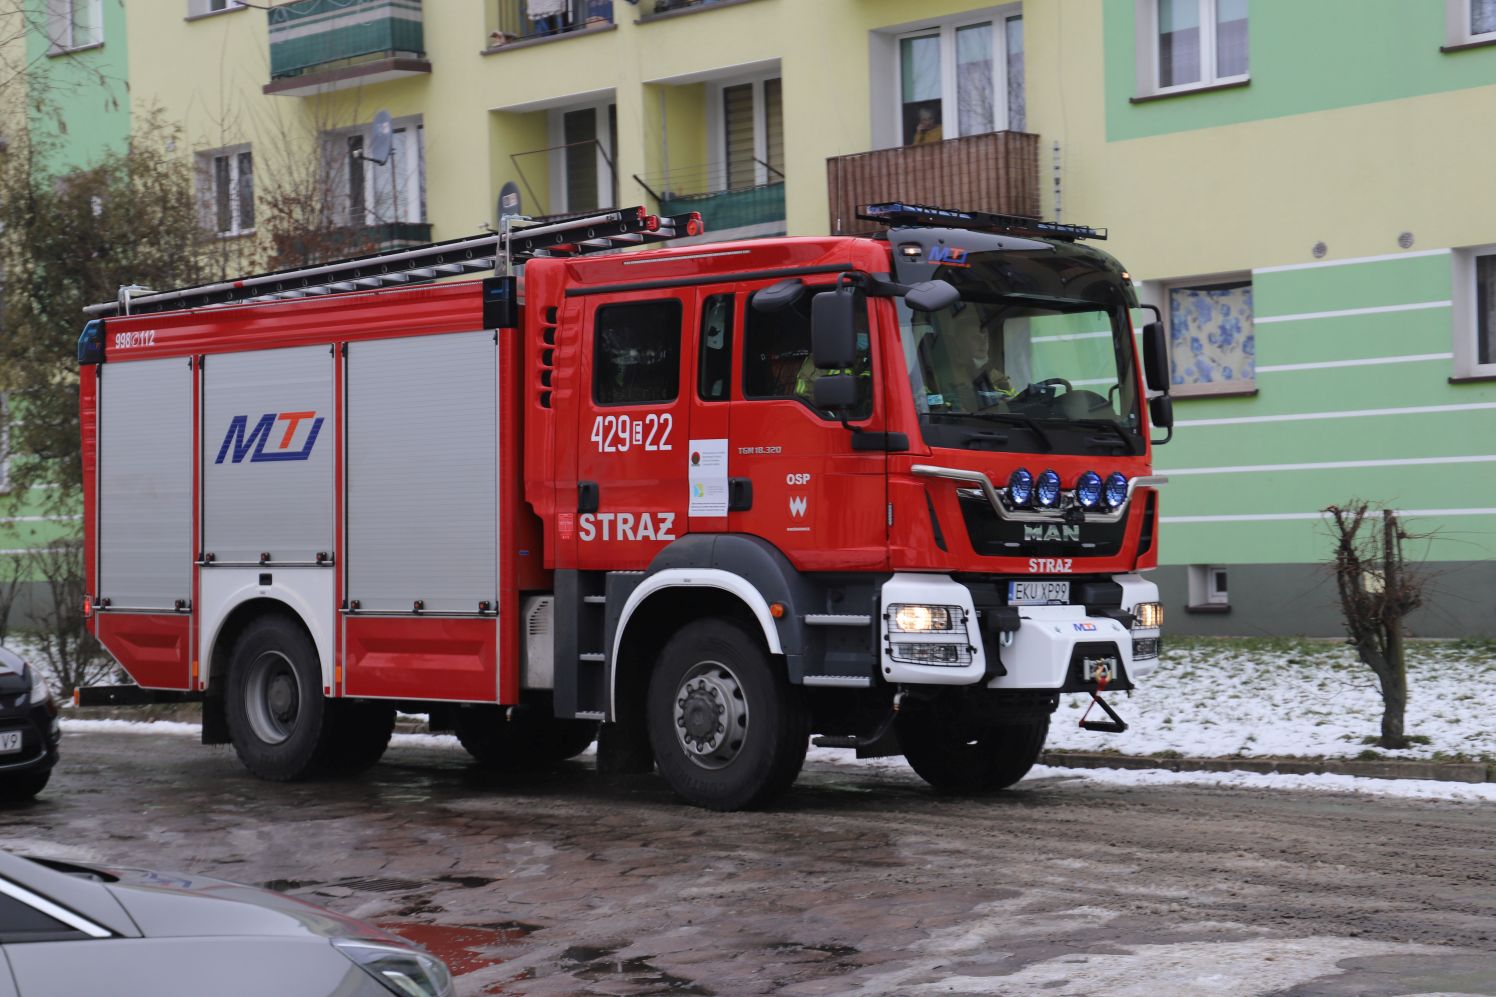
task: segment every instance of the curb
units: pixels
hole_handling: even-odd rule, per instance
[[[1047,751],[1040,754],[1039,764],[1065,768],[1159,769],[1177,772],[1214,772],[1243,771],[1267,774],[1336,774],[1367,778],[1427,780],[1472,783],[1496,781],[1489,765],[1483,762],[1435,762],[1387,760],[1263,758],[1162,758],[1068,751]]]

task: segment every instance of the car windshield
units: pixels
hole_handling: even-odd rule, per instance
[[[915,312],[899,300],[901,339],[915,404],[928,443],[941,446],[978,446],[1015,426],[1021,429],[1003,449],[1086,452],[1088,446],[1104,445],[1142,452],[1126,312],[1089,302],[1070,302],[986,293],[968,283],[961,287],[962,299],[939,312]],[[972,432],[984,426],[991,432]]]

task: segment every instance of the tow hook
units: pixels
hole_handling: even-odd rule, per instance
[[[1128,725],[1100,695],[1107,685],[1108,679],[1106,675],[1099,675],[1097,681],[1097,689],[1091,692],[1092,703],[1088,706],[1079,723],[1080,728],[1092,731],[1116,733],[1120,733],[1128,730]],[[1098,720],[1092,721],[1087,719],[1092,708],[1098,704],[1111,720]]]

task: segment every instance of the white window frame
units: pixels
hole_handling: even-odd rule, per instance
[[[564,214],[570,212],[566,178],[567,159],[572,150],[566,149],[564,120],[565,114],[592,109],[595,113],[597,150],[597,204],[600,211],[616,207],[613,196],[613,167],[609,160],[616,164],[617,159],[609,126],[609,111],[615,102],[612,98],[597,102],[591,102],[555,108],[548,113],[549,143],[554,152],[549,158],[551,199],[550,214]]]
[[[103,8],[102,0],[47,0],[47,19],[49,51],[55,53],[74,51],[100,46],[104,43]],[[80,39],[75,35],[76,19],[74,12],[78,7],[87,7],[89,14],[89,21],[92,31],[90,35]]]
[[[1201,80],[1162,88],[1159,83],[1159,63],[1158,0],[1134,0],[1136,31],[1136,88],[1139,96],[1161,96],[1250,81],[1250,48],[1248,52],[1248,73],[1228,76],[1217,75],[1216,0],[1199,0]]]
[[[199,17],[242,9],[247,9],[242,0],[188,0],[188,17]]]
[[[1253,275],[1249,270],[1142,282],[1139,291],[1140,302],[1159,307],[1165,340],[1170,356],[1170,369],[1165,372],[1169,382],[1168,393],[1177,398],[1219,395],[1239,395],[1256,392],[1256,380],[1238,380],[1205,384],[1172,384],[1173,339],[1170,324],[1169,293],[1172,289],[1201,287],[1219,284],[1244,282],[1255,286]],[[1254,333],[1255,337],[1255,297],[1254,293]]]
[[[960,29],[989,23],[993,50],[993,132],[1009,130],[1007,25],[1009,20],[1022,17],[1022,4],[1011,4],[979,11],[970,11],[925,23],[917,27],[901,29],[893,36],[892,71],[888,74],[893,83],[893,99],[886,115],[895,139],[893,145],[903,145],[902,53],[904,40],[938,33],[940,42],[942,139],[962,137],[959,120],[956,33]]]
[[[339,222],[354,228],[389,224],[423,224],[427,222],[426,167],[424,128],[422,115],[394,119],[391,123],[391,156],[396,158],[397,146],[396,134],[415,132],[415,156],[382,165],[368,159],[364,159],[363,205],[361,214],[351,202],[348,138],[362,137],[364,155],[368,154],[372,139],[372,126],[364,126],[323,133],[324,155],[329,157],[328,177]],[[395,212],[393,218],[379,215],[378,186],[375,181],[375,170],[391,170],[392,165],[398,168],[399,175],[392,173]]]
[[[1455,378],[1496,378],[1496,359],[1483,364],[1479,362],[1478,338],[1480,334],[1476,282],[1476,261],[1478,257],[1496,256],[1496,243],[1456,250],[1452,253],[1452,295],[1453,365]]]
[[[203,228],[221,238],[236,237],[255,233],[255,225],[242,225],[239,172],[240,154],[253,152],[251,144],[240,144],[217,149],[200,151],[196,154],[199,183],[199,201]],[[217,214],[217,174],[215,163],[219,158],[226,158],[229,164],[230,182],[229,196],[230,224],[228,229],[219,229]],[[251,179],[251,203],[254,193]]]
[[[1230,608],[1229,590],[1229,574],[1227,565],[1188,565],[1188,607],[1196,610],[1210,608]]]
[[[753,127],[754,131],[755,182],[759,187],[772,181],[766,164],[768,158],[768,141],[767,108],[764,96],[764,84],[771,79],[781,79],[781,113],[783,117],[783,86],[781,72],[776,69],[772,72],[734,79],[714,80],[708,86],[707,122],[711,145],[710,160],[715,166],[709,181],[714,191],[725,191],[728,186],[727,135],[724,93],[727,88],[747,84],[752,84]]]
[[[1472,5],[1470,0],[1445,0],[1446,16],[1446,48],[1485,43],[1496,43],[1496,31],[1477,33],[1472,32],[1471,27]]]

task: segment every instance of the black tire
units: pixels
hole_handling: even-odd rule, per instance
[[[916,706],[899,715],[898,735],[906,760],[922,779],[938,790],[954,793],[975,793],[1007,788],[1022,779],[1035,763],[1043,747],[1049,727],[1048,715],[1031,719],[989,723],[981,726],[950,722],[934,711]]]
[[[326,753],[326,769],[331,774],[349,776],[361,773],[378,762],[386,750],[394,727],[395,710],[392,704],[369,701],[338,700],[326,703],[331,736]]]
[[[579,754],[596,740],[598,729],[597,722],[553,717],[535,709],[518,709],[511,716],[507,707],[482,705],[461,707],[455,710],[453,720],[454,731],[464,747],[479,764],[497,772],[516,773],[543,771]]]
[[[9,803],[17,803],[31,800],[41,793],[49,782],[52,770],[48,770],[7,777],[0,779],[0,802]]]
[[[664,647],[651,677],[647,695],[647,725],[656,764],[672,789],[693,804],[722,812],[760,806],[784,791],[795,781],[803,764],[809,735],[809,714],[800,691],[789,684],[780,664],[769,657],[759,636],[728,620],[700,620],[681,628]]]
[[[252,774],[269,781],[294,781],[318,775],[331,768],[338,731],[328,702],[323,695],[320,665],[316,649],[305,629],[286,617],[272,615],[257,619],[240,635],[232,653],[226,693],[226,709],[231,741],[241,761]]]

